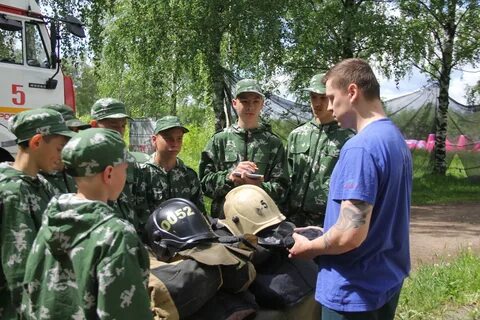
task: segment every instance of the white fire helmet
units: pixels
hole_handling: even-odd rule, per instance
[[[229,230],[232,234],[237,236],[245,234],[256,234],[264,229],[279,223],[286,219],[270,196],[261,188],[254,185],[242,185],[235,188],[228,193],[224,205],[224,209],[225,219],[221,221]]]

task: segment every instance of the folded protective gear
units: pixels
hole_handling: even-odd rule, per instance
[[[168,264],[160,266],[151,270],[151,274],[163,283],[167,289],[169,295],[173,301],[180,319],[192,315],[206,303],[210,298],[214,296],[222,284],[222,279],[220,267],[214,266],[205,266],[192,259],[187,259],[174,264]]]
[[[250,304],[246,305],[236,298],[238,293],[240,298],[243,293],[253,281],[256,275],[253,264],[248,261],[252,252],[230,247],[219,243],[207,244],[203,243],[193,248],[178,252],[176,259],[183,259],[170,263],[165,263],[157,261],[151,259],[151,273],[149,287],[152,303],[152,308],[160,320],[163,314],[168,319],[185,319],[190,316],[194,319],[199,319],[198,311],[203,308],[202,314],[209,314],[214,299],[218,294],[227,293],[233,302],[240,301],[239,309],[235,308],[222,308],[218,306],[213,308],[223,310],[222,314],[227,315],[236,314],[239,310],[242,315],[245,310],[252,310]],[[211,319],[226,319],[213,317]]]
[[[205,304],[200,310],[190,317],[184,319],[187,320],[235,320],[252,319],[252,315],[254,315],[258,309],[258,305],[255,301],[255,298],[250,292],[246,291],[234,294],[229,292],[220,291]]]
[[[257,303],[262,307],[274,309],[283,309],[294,305],[298,303],[307,296],[313,293],[315,288],[318,269],[317,265],[312,261],[293,259],[289,259],[287,255],[277,253],[270,256],[269,260],[259,265],[255,265],[257,273],[255,280],[248,289],[255,295]]]

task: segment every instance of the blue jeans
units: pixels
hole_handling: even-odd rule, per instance
[[[342,312],[333,310],[326,307],[322,305],[322,311],[321,320],[393,320],[395,316],[395,312],[397,307],[401,290],[399,290],[388,302],[377,310],[362,312]]]

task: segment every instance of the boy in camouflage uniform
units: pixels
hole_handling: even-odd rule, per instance
[[[132,120],[132,118],[127,115],[126,107],[121,101],[111,98],[101,98],[94,103],[91,109],[91,117],[92,119],[90,123],[93,128],[104,128],[113,130],[118,132],[123,140],[128,119]],[[112,204],[121,213],[124,218],[133,224],[138,231],[142,231],[138,227],[138,219],[132,205],[134,189],[134,180],[139,168],[135,162],[129,164],[127,172],[127,180],[124,188],[119,198]]]
[[[264,103],[264,96],[256,80],[245,79],[238,82],[236,86],[236,97],[233,101],[233,106],[238,116],[238,122],[213,136],[207,144],[202,154],[199,167],[199,173],[203,190],[206,195],[213,199],[211,213],[213,217],[223,218],[223,206],[225,195],[236,186],[246,184],[253,184],[261,187],[279,204],[284,199],[288,184],[288,171],[286,166],[285,153],[281,140],[271,132],[269,128],[258,120]],[[263,175],[263,177],[251,178],[247,176],[253,173]]]
[[[314,118],[310,121],[298,127],[291,132],[288,138],[287,149],[288,169],[291,182],[286,205],[285,212],[289,220],[300,226],[312,225],[323,226],[330,179],[331,174],[339,156],[341,147],[353,135],[353,131],[346,129],[341,129],[330,111],[327,110],[328,104],[328,99],[325,94],[326,90],[322,81],[324,74],[318,74],[312,77],[309,88],[302,89],[310,93],[311,108]]]
[[[49,201],[54,194],[50,185],[41,181],[37,175],[39,171],[52,172],[61,161],[60,153],[67,140],[75,134],[68,129],[60,113],[49,109],[38,109],[25,111],[14,116],[11,120],[11,131],[17,137],[18,153],[13,163],[5,162],[0,164],[0,260],[0,319],[17,319],[17,314],[20,303],[21,291],[27,258],[41,223],[42,215]]]
[[[140,221],[140,225],[143,226],[152,212],[163,202],[171,198],[183,198],[192,201],[202,213],[206,213],[203,201],[203,196],[198,177],[195,171],[189,167],[185,165],[181,159],[177,157],[181,150],[183,141],[183,135],[189,131],[180,121],[176,116],[167,116],[157,120],[152,138],[156,152],[152,154],[148,161],[140,164],[141,178],[135,180],[135,184],[138,191],[135,195],[137,202],[137,207],[141,211],[137,211],[137,215]]]
[[[62,152],[62,159],[69,174],[75,177],[78,187],[77,194],[65,194],[54,197],[49,204],[27,262],[21,308],[23,316],[28,319],[152,319],[147,290],[147,281],[149,265],[148,255],[136,233],[135,228],[106,202],[116,200],[123,188],[126,178],[127,162],[131,161],[122,139],[115,131],[98,128],[93,128],[82,131],[67,144]]]
[[[74,179],[70,176],[65,173],[63,163],[59,162],[58,166],[55,171],[50,173],[41,171],[39,174],[39,176],[47,180],[51,184],[55,194],[59,194],[76,192],[76,185]],[[44,108],[54,110],[60,113],[65,121],[68,128],[73,131],[70,127],[73,121],[81,121],[76,119],[73,110],[69,106],[62,104],[52,104],[42,107]],[[90,127],[89,125],[83,124],[82,128],[86,128]]]

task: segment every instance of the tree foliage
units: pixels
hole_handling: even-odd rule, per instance
[[[356,0],[313,0],[309,1],[292,1],[289,6],[287,21],[288,39],[286,43],[288,53],[284,66],[287,73],[293,75],[292,89],[297,89],[306,83],[308,78],[320,70],[326,70],[334,64],[346,58],[358,57],[368,60],[382,68],[387,75],[391,75],[394,56],[393,52],[398,51],[400,40],[397,36],[396,28],[397,18],[392,13],[393,6],[389,2]]]
[[[350,0],[309,1],[267,0],[263,1],[247,0],[240,1],[208,0],[151,1],[115,0],[64,0],[58,1],[42,0],[61,14],[74,8],[88,26],[90,37],[90,44],[100,81],[100,92],[104,95],[112,95],[124,100],[132,109],[137,116],[175,113],[179,106],[191,104],[213,106],[217,119],[224,117],[224,104],[229,105],[227,94],[230,90],[227,71],[239,77],[254,77],[265,83],[273,76],[281,72],[294,75],[294,88],[298,86],[319,69],[325,69],[343,58],[356,56],[366,58],[377,56],[377,62],[385,62],[387,48],[392,47],[394,32],[392,26],[396,18],[385,14],[386,5],[375,1]],[[225,124],[217,121],[217,128]]]
[[[472,86],[468,87],[467,92],[467,102],[471,105],[480,105],[480,80],[478,80],[476,84]]]
[[[67,15],[71,15],[83,21],[89,15],[91,3],[83,0],[42,0],[38,1],[42,8],[42,12],[51,18],[60,19],[64,19]],[[88,54],[88,41],[85,39],[80,39],[68,32],[64,26],[66,24],[57,22],[59,29],[59,35],[61,44],[60,59],[66,58],[69,62],[74,61],[79,64],[85,59],[85,55]]]
[[[437,0],[425,1],[401,0],[400,4],[403,45],[400,58],[414,66],[427,75],[440,86],[439,105],[436,117],[436,134],[435,163],[434,172],[445,175],[446,169],[446,157],[445,142],[447,131],[448,93],[450,82],[450,76],[454,68],[459,68],[469,63],[477,66],[480,61],[480,31],[478,27],[480,23],[480,5],[478,1],[450,0]]]
[[[100,91],[104,94],[114,95],[126,101],[133,109],[135,115],[158,115],[162,113],[175,113],[178,106],[192,104],[212,106],[218,115],[222,113],[225,93],[225,70],[231,70],[238,75],[254,75],[260,78],[269,77],[281,60],[283,31],[282,26],[282,1],[252,1],[188,0],[179,1],[117,0],[107,13],[103,30],[100,34],[103,49],[95,54],[101,56],[98,66],[101,80]]]
[[[437,82],[441,81],[443,71],[451,72],[455,68],[459,68],[470,63],[477,65],[480,61],[480,31],[478,27],[480,23],[480,5],[478,1],[447,0],[417,1],[405,0],[400,2],[400,6],[403,30],[402,38],[404,43],[402,58],[414,66]]]
[[[79,16],[86,24],[89,36],[88,45],[65,37],[63,41],[70,43],[64,55],[73,59],[81,52],[86,52],[95,69],[76,73],[87,79],[93,74],[98,81],[98,93],[103,96],[114,96],[125,101],[135,116],[159,116],[183,112],[193,105],[200,110],[214,110],[217,130],[225,125],[225,110],[230,104],[231,85],[237,77],[255,77],[265,84],[272,84],[271,78],[279,74],[286,75],[293,80],[290,89],[295,90],[303,86],[313,74],[345,58],[358,57],[366,59],[383,71],[386,76],[400,78],[413,67],[417,67],[440,85],[441,90],[439,111],[437,119],[438,172],[442,172],[442,153],[447,126],[448,92],[451,71],[465,64],[478,64],[480,56],[479,1],[453,0],[414,1],[410,0],[384,1],[360,0],[314,0],[304,1],[282,0],[137,0],[41,0],[42,4],[51,7],[54,15],[62,16],[68,13]],[[92,85],[88,80],[79,86]],[[478,87],[471,89],[474,95]]]
[[[76,89],[75,91],[76,97],[76,101],[77,113],[81,115],[90,114],[90,110],[95,101],[100,98],[98,90],[97,77],[93,66],[87,63],[83,63],[82,65],[76,67],[73,73],[73,77]]]

